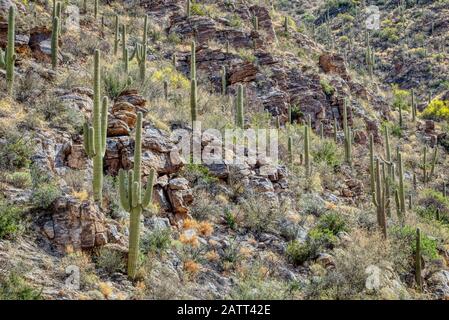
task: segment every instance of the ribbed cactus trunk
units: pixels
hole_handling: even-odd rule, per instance
[[[243,89],[243,85],[239,84],[238,86],[237,97],[237,101],[236,120],[236,126],[242,129],[244,128],[244,104]]]
[[[167,102],[168,100],[168,81],[166,80],[164,80],[163,84],[164,98]]]
[[[115,14],[115,18],[114,31],[115,29],[114,36],[114,53],[115,57],[118,53],[118,50],[120,39],[119,20],[119,18],[118,14]]]
[[[293,144],[292,142],[292,138],[290,135],[288,138],[288,161],[291,166],[293,163],[293,159],[292,144]]]
[[[309,126],[304,126],[304,162],[306,174],[307,177],[311,176],[310,175],[310,134],[309,130],[310,130]]]
[[[382,180],[380,160],[376,158],[376,176],[375,174],[376,180],[376,191],[373,195],[373,203],[377,209],[377,220],[383,234],[385,238],[387,237],[386,214],[386,210],[389,206],[389,201],[386,196],[385,187],[385,181]],[[383,162],[381,166],[384,166]]]
[[[126,39],[126,27],[123,23],[121,26],[121,39],[122,49],[122,56],[123,60],[125,60],[126,54],[127,47],[126,44],[127,40]]]
[[[406,213],[405,196],[404,178],[403,165],[402,155],[403,154],[399,153],[398,158],[398,165],[399,185],[398,191],[400,203],[401,220],[403,220],[405,216]]]
[[[369,147],[370,167],[369,165],[370,171],[370,179],[371,193],[374,195],[376,191],[375,188],[375,174],[374,155],[374,139],[373,134],[370,134]]]
[[[94,16],[95,20],[97,20],[99,11],[99,2],[98,0],[94,0]]]
[[[222,90],[222,94],[225,95],[226,95],[227,87],[227,77],[226,66],[222,66],[221,80]]]
[[[9,95],[13,95],[14,77],[15,77],[14,72],[14,67],[16,58],[15,49],[15,10],[14,6],[10,6],[9,10],[8,19],[8,24],[7,43],[6,52],[3,52],[0,48],[0,66],[6,70],[6,74],[7,90]]]
[[[428,178],[427,169],[427,146],[424,146],[423,153],[423,162],[422,166],[423,174],[423,179],[424,185],[427,185],[427,176]]]
[[[196,46],[195,41],[192,41],[191,46],[191,50],[190,69],[190,79],[192,80],[196,80]]]
[[[101,102],[100,99],[100,54],[99,50],[95,50],[94,61],[94,78],[93,113],[92,118],[93,126],[89,127],[86,122],[84,125],[84,147],[89,157],[93,158],[93,191],[94,199],[102,206],[103,169],[103,159],[106,149],[106,143],[108,108],[108,100],[105,96]]]
[[[195,79],[192,79],[191,82],[190,104],[191,114],[191,118],[192,124],[193,126],[193,122],[197,121],[197,84]]]
[[[191,8],[190,4],[191,0],[186,0],[186,16],[189,17],[190,17],[191,13]]]
[[[343,108],[343,127],[345,139],[344,149],[345,151],[345,160],[351,168],[352,166],[352,133],[348,125],[347,114],[347,101],[345,98]]]
[[[148,207],[151,203],[153,191],[153,184],[155,173],[154,169],[151,169],[147,182],[146,190],[142,192],[141,173],[142,136],[142,114],[139,112],[137,116],[134,151],[134,165],[133,170],[128,173],[121,169],[119,173],[119,191],[121,204],[124,210],[130,213],[129,240],[128,267],[128,275],[132,280],[136,277],[140,252],[139,248],[140,236],[140,219],[143,209]]]
[[[293,123],[292,118],[292,106],[293,105],[289,104],[288,109],[288,123],[291,124]]]
[[[415,260],[415,279],[419,290],[422,290],[422,278],[421,273],[422,273],[421,252],[421,232],[419,228],[417,228],[416,233],[416,239]]]
[[[51,45],[51,51],[52,69],[56,71],[58,61],[59,37],[59,19],[60,18],[56,17],[53,20],[52,32]]]
[[[415,96],[414,89],[412,89],[411,92],[411,100],[412,116],[412,121],[415,122],[416,120],[416,111]]]

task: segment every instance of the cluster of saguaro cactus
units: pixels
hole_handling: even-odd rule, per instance
[[[236,126],[242,129],[244,128],[244,94],[243,85],[239,83],[237,92],[236,109]]]
[[[191,51],[190,70],[191,90],[190,97],[190,101],[191,117],[192,123],[197,120],[197,90],[196,69],[196,48],[195,41],[192,41],[191,46]]]
[[[93,114],[92,118],[93,126],[89,127],[87,123],[84,124],[84,147],[87,154],[90,158],[93,158],[93,189],[94,199],[99,202],[101,207],[103,180],[103,158],[105,153],[106,147],[107,119],[108,121],[108,101],[107,97],[104,97],[100,108],[100,53],[98,49],[95,51],[94,62],[94,85],[93,108]]]
[[[15,10],[14,6],[10,6],[9,10],[8,21],[8,26],[7,45],[6,52],[3,52],[0,48],[0,67],[5,69],[6,71],[7,90],[10,95],[13,93],[14,77],[14,67],[16,58],[15,49]]]
[[[343,107],[343,122],[344,140],[345,160],[349,165],[351,168],[352,166],[352,133],[350,127],[348,126],[348,122],[347,117],[348,119],[347,110],[347,100],[345,99]]]
[[[119,185],[120,203],[124,210],[130,213],[129,242],[128,267],[128,277],[135,278],[137,269],[139,254],[140,220],[143,209],[147,208],[150,204],[152,200],[154,175],[155,175],[154,169],[151,169],[147,182],[146,190],[142,190],[141,173],[141,164],[142,144],[141,140],[142,134],[142,113],[138,112],[137,119],[135,136],[134,157],[134,163],[133,170],[128,172],[120,169],[119,174]]]
[[[435,169],[438,156],[438,149],[437,145],[435,145],[434,150],[432,161],[430,164],[430,172],[429,169],[429,164],[427,161],[427,154],[428,150],[427,146],[424,146],[423,151],[423,161],[421,165],[423,173],[423,179],[424,185],[426,185],[434,174],[435,173]]]
[[[372,200],[377,210],[377,221],[385,238],[387,235],[386,212],[390,205],[389,195],[387,194],[388,188],[387,190],[387,185],[385,179],[385,175],[382,175],[382,172],[384,172],[384,163],[380,164],[380,160],[376,158],[375,163],[375,170],[374,168],[375,176],[375,190],[372,196]]]

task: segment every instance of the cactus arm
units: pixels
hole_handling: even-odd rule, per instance
[[[95,158],[96,152],[94,138],[94,128],[90,127],[89,127],[88,131],[88,135],[89,143],[88,141],[89,146],[88,153],[92,159],[94,156]]]
[[[155,170],[153,169],[152,168],[148,177],[147,184],[144,196],[142,202],[142,207],[144,208],[148,207],[152,200],[153,190],[153,185],[155,173]]]
[[[108,99],[105,95],[102,100],[101,121],[101,155],[104,156],[106,151],[106,139],[107,135],[108,119]]]
[[[128,174],[125,170],[121,169],[119,171],[119,186],[120,202],[122,207],[125,211],[129,211],[130,209],[130,200],[128,197],[128,184],[127,186],[128,180]]]
[[[132,170],[129,170],[128,173],[128,181],[127,185],[128,189],[128,197],[129,203],[131,206],[132,200],[132,192],[133,188],[132,188],[134,181],[134,174]]]

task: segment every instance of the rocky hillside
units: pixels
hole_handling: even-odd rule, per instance
[[[449,299],[449,200],[447,196],[449,93],[446,37],[449,3],[445,1],[291,1],[213,0],[67,1],[63,2],[0,0],[0,170],[0,299]],[[257,155],[256,161],[250,161],[251,148],[222,148],[226,130],[235,129],[273,129],[277,135],[279,159]],[[365,8],[377,4],[381,19],[380,30],[366,32]],[[184,150],[182,131],[203,156],[199,163]],[[208,163],[203,155],[218,149],[231,157]],[[199,135],[194,120],[202,123]]]

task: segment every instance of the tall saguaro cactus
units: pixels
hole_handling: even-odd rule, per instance
[[[374,139],[373,134],[370,134],[369,146],[370,166],[369,165],[370,171],[370,179],[371,193],[374,194],[375,194],[376,190],[375,189],[376,184],[375,183],[375,170],[374,151]]]
[[[237,99],[236,118],[236,126],[242,129],[244,128],[244,106],[243,85],[241,84],[239,84],[237,94]]]
[[[416,231],[416,239],[415,260],[415,279],[419,290],[422,290],[422,278],[421,274],[422,272],[421,251],[421,232],[419,228],[417,228]]]
[[[51,45],[51,51],[52,69],[56,71],[58,61],[59,41],[59,19],[60,18],[56,17],[53,20],[52,32]]]
[[[116,55],[118,54],[118,50],[120,39],[120,33],[119,22],[119,18],[118,14],[115,14],[115,18],[114,31],[115,29],[114,36],[114,55]]]
[[[226,95],[227,85],[227,75],[226,66],[222,66],[221,78],[222,92],[223,95]]]
[[[121,169],[119,172],[119,185],[120,203],[124,210],[130,213],[129,242],[128,267],[128,276],[133,279],[136,275],[139,255],[140,221],[140,217],[143,209],[147,208],[150,204],[152,200],[153,188],[153,183],[155,174],[155,170],[151,169],[147,182],[146,190],[142,190],[141,173],[142,135],[142,113],[138,112],[135,137],[134,158],[134,166],[132,171],[127,172]]]
[[[348,125],[347,116],[348,118],[347,111],[347,101],[345,98],[343,109],[343,120],[344,140],[345,160],[348,164],[351,168],[352,166],[352,133],[350,128]]]
[[[403,219],[405,215],[406,211],[405,199],[404,180],[403,164],[402,155],[400,152],[398,155],[398,164],[399,184],[398,192],[399,198],[399,206],[401,214],[401,219]]]
[[[304,125],[304,162],[306,174],[307,177],[311,176],[310,175],[310,131],[309,133],[310,127],[306,125],[305,127]]]
[[[100,54],[99,49],[95,50],[94,63],[94,85],[93,108],[93,126],[89,127],[87,123],[84,124],[84,147],[87,154],[90,158],[93,158],[93,189],[94,199],[99,202],[100,206],[102,201],[103,173],[103,159],[106,149],[106,138],[108,114],[108,101],[107,97],[103,97],[102,105],[100,108]]]
[[[191,50],[190,69],[190,79],[192,80],[196,80],[196,46],[195,41],[192,41],[191,46]]]
[[[144,22],[144,26],[142,44],[136,44],[136,57],[138,62],[139,68],[139,73],[140,79],[142,82],[145,80],[146,72],[146,62],[148,34],[148,17],[149,16],[145,15]]]
[[[191,82],[190,104],[191,114],[191,118],[192,124],[193,126],[193,122],[197,121],[197,84],[196,79],[192,79]]]
[[[3,52],[0,48],[0,67],[6,70],[6,78],[8,94],[12,95],[13,91],[14,79],[14,67],[16,58],[15,49],[15,10],[14,6],[10,6],[9,10],[8,21],[8,26],[7,43],[6,52]]]

